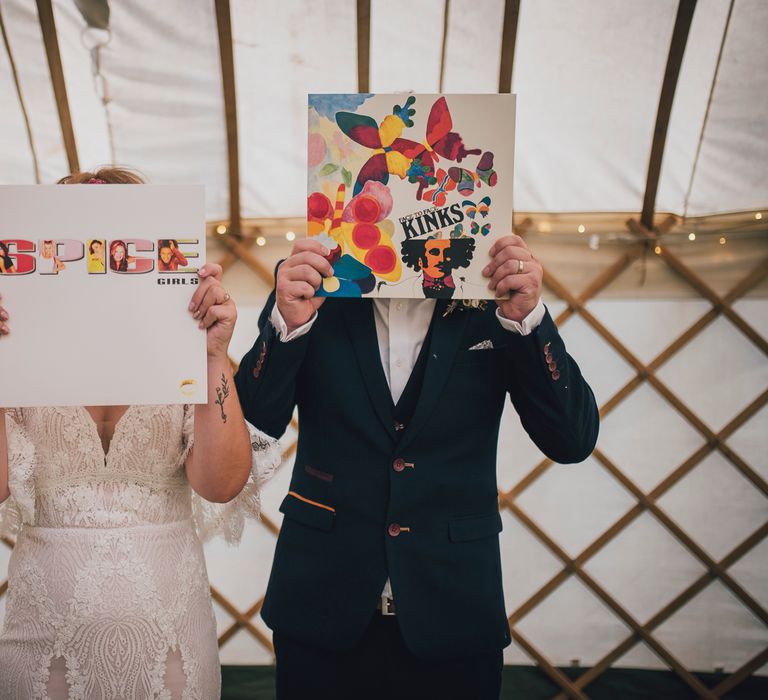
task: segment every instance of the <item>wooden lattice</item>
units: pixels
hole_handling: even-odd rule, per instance
[[[577,313],[635,369],[636,375],[600,408],[603,418],[646,381],[706,439],[706,443],[678,467],[647,495],[597,448],[593,453],[599,463],[637,500],[636,504],[576,557],[571,559],[514,501],[536,481],[553,463],[545,459],[508,491],[499,493],[501,506],[510,510],[536,538],[563,563],[563,569],[508,616],[513,638],[563,691],[557,697],[587,698],[583,689],[640,640],[647,645],[701,698],[719,698],[768,661],[768,648],[754,657],[715,688],[709,690],[653,636],[652,632],[714,579],[719,579],[759,619],[768,626],[768,612],[727,573],[727,569],[768,535],[768,522],[761,526],[720,561],[716,562],[656,504],[659,498],[714,450],[719,450],[755,487],[768,497],[768,484],[725,444],[725,440],[768,402],[768,390],[758,397],[716,435],[654,374],[666,361],[679,352],[722,313],[768,356],[768,343],[731,306],[768,275],[768,260],[763,260],[722,299],[673,253],[658,243],[658,236],[632,219],[627,225],[641,240],[593,281],[579,297],[574,297],[554,275],[545,271],[544,284],[567,304],[567,309],[557,319],[558,326]],[[635,260],[643,254],[650,244],[670,268],[712,304],[712,308],[646,366],[586,309],[586,303],[620,275]],[[649,512],[707,568],[706,572],[642,626],[582,568],[592,557],[645,511]],[[575,681],[570,680],[550,663],[514,626],[572,575],[577,576],[632,632],[625,640]],[[671,217],[660,228],[663,234],[675,224]]]
[[[598,448],[592,454],[606,471],[632,495],[637,503],[573,559],[514,501],[552,466],[551,460],[543,460],[508,490],[499,492],[500,505],[514,516],[549,550],[562,562],[563,568],[509,615],[512,638],[563,691],[555,697],[587,698],[584,689],[641,640],[651,649],[702,698],[719,698],[768,661],[768,649],[764,650],[714,688],[709,689],[653,636],[653,631],[717,578],[762,622],[768,626],[768,613],[728,572],[729,568],[768,536],[768,523],[764,523],[720,561],[716,561],[656,504],[659,499],[713,451],[718,450],[762,493],[768,497],[768,483],[726,445],[726,440],[768,402],[768,390],[756,398],[717,433],[713,433],[700,418],[656,376],[656,371],[679,352],[720,315],[726,317],[752,342],[768,356],[768,342],[733,309],[733,304],[768,276],[768,259],[762,261],[724,296],[720,297],[672,252],[660,245],[657,255],[701,296],[711,303],[712,307],[646,366],[586,308],[587,302],[595,297],[649,250],[655,250],[659,237],[674,228],[677,220],[670,216],[656,231],[649,231],[633,219],[627,225],[638,239],[591,282],[579,296],[575,296],[548,270],[543,283],[568,306],[555,320],[561,326],[577,313],[620,355],[634,368],[636,374],[599,409],[604,418],[646,381],[705,438],[706,442],[647,494]],[[653,515],[707,570],[645,623],[641,624],[583,569],[586,563],[646,511]],[[516,625],[571,576],[577,576],[632,632],[620,644],[573,682],[560,671],[516,629]],[[216,600],[232,614],[233,622],[220,637],[220,645],[225,644],[240,628],[248,631],[272,653],[272,646],[252,621],[261,608],[263,597],[242,613],[219,593],[214,592]],[[264,268],[253,254],[249,253],[241,258],[265,281],[269,281]],[[267,517],[262,523],[276,536],[279,528]],[[533,222],[527,218],[516,230],[523,235]],[[236,256],[244,244],[228,243],[230,250]],[[295,441],[288,450],[295,450]]]
[[[500,507],[509,511],[530,533],[562,563],[562,569],[508,615],[512,638],[562,691],[555,698],[588,698],[585,689],[637,643],[642,641],[701,698],[720,698],[768,661],[768,647],[712,688],[708,688],[654,636],[654,631],[714,580],[719,580],[755,617],[768,627],[768,613],[729,573],[729,568],[768,536],[767,521],[717,562],[658,505],[658,500],[711,453],[718,450],[761,494],[768,496],[768,483],[726,444],[727,439],[768,403],[768,391],[763,392],[718,432],[713,432],[657,375],[658,370],[720,316],[724,316],[764,354],[768,356],[768,341],[733,309],[735,303],[768,276],[768,259],[763,259],[722,298],[675,254],[660,243],[660,237],[674,227],[676,220],[671,217],[652,232],[633,219],[627,223],[636,238],[613,263],[595,277],[577,297],[549,270],[545,270],[544,285],[568,306],[555,320],[561,328],[573,315],[578,315],[634,369],[635,375],[599,408],[604,418],[644,383],[650,384],[706,441],[647,494],[597,447],[592,456],[637,502],[573,559],[570,555],[516,503],[517,498],[552,466],[551,460],[543,459],[507,491],[499,491]],[[698,294],[710,303],[712,307],[646,365],[589,311],[586,305],[650,249]],[[645,512],[649,513],[706,568],[704,572],[644,624],[639,622],[584,569],[592,558]],[[517,628],[518,623],[572,576],[577,577],[602,603],[632,631],[625,639],[582,675],[572,680],[554,666]],[[216,604],[231,617],[231,624],[219,635],[219,646],[226,644],[242,629],[273,655],[271,639],[253,622],[263,603],[263,596],[243,611],[214,587],[210,588]],[[271,272],[251,250],[253,236],[240,240],[224,237],[216,237],[228,248],[221,261],[226,272],[238,259],[251,268],[265,285],[272,285]],[[276,537],[279,526],[264,514],[260,524]],[[533,222],[527,218],[516,230],[523,235]],[[294,440],[284,453],[286,463],[297,447]],[[0,582],[0,597],[7,591],[7,581]],[[12,541],[3,538],[3,545],[12,547]]]
[[[547,269],[544,284],[568,306],[556,320],[561,326],[577,314],[634,369],[635,375],[599,409],[604,418],[646,382],[705,439],[704,443],[647,494],[597,447],[594,458],[636,501],[633,506],[573,559],[515,501],[553,465],[544,459],[507,491],[499,492],[499,503],[525,526],[562,564],[562,569],[509,615],[510,629],[516,642],[562,690],[556,697],[587,698],[585,689],[636,643],[644,642],[701,698],[720,698],[768,661],[768,649],[763,650],[715,687],[708,690],[654,635],[655,630],[714,580],[719,580],[751,613],[768,626],[768,612],[728,574],[731,566],[768,536],[768,523],[763,524],[717,562],[658,506],[658,500],[711,453],[718,450],[761,494],[768,496],[768,486],[761,476],[728,447],[727,440],[768,402],[768,391],[762,393],[716,434],[657,376],[658,369],[680,352],[720,315],[726,318],[764,354],[768,356],[768,341],[736,312],[733,304],[768,276],[768,260],[762,260],[722,298],[662,243],[659,237],[672,229],[677,221],[671,218],[651,231],[667,129],[681,62],[696,1],[680,0],[671,41],[652,144],[641,220],[627,223],[637,240],[576,297]],[[674,273],[711,304],[711,308],[648,364],[642,362],[588,310],[586,305],[636,261],[653,250]],[[642,625],[583,569],[592,558],[645,512],[649,513],[706,568],[699,577]],[[578,678],[571,681],[520,633],[516,625],[573,575],[632,631],[622,642]],[[229,234],[217,238],[228,248],[220,263],[226,271],[239,260],[246,264],[266,286],[272,286],[272,272],[251,249],[255,237],[242,236],[234,66],[229,0],[216,0],[215,7],[221,59],[227,141],[229,193]],[[77,170],[78,155],[59,52],[51,0],[36,0],[62,135],[70,170]],[[262,607],[263,597],[242,611],[213,586],[212,597],[233,620],[218,638],[222,647],[241,629],[273,654],[270,638],[253,622]],[[499,92],[511,92],[516,35],[520,8],[519,0],[505,0],[499,75]],[[369,91],[371,0],[357,0],[358,91]],[[25,120],[38,183],[39,169],[30,127],[1,13],[0,26]],[[450,0],[444,0],[440,72],[440,91],[443,84]],[[277,524],[264,514],[260,522],[274,537],[280,532]],[[296,448],[295,441],[285,451],[286,462]],[[1,581],[0,598],[6,593],[8,581]],[[521,234],[533,223],[529,219],[520,225]],[[12,548],[13,542],[2,537],[2,546]]]

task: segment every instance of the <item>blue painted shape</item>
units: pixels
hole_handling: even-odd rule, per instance
[[[344,297],[348,298],[353,297],[362,297],[360,286],[353,281],[345,279],[339,279],[340,285],[338,289],[334,292],[326,292],[322,286],[316,291],[315,296],[320,297]]]
[[[372,270],[367,266],[359,261],[350,254],[343,254],[333,265],[335,277],[345,280],[359,280],[365,278],[371,274]]]

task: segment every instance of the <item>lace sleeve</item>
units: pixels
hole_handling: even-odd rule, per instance
[[[8,473],[10,496],[4,503],[0,504],[0,536],[15,537],[18,533],[21,523],[32,523],[34,519],[35,500],[34,481],[35,449],[24,428],[21,409],[6,409],[5,414],[8,457]]]
[[[261,508],[260,489],[274,474],[282,459],[280,447],[277,441],[246,422],[250,435],[252,450],[252,463],[249,478],[243,490],[231,501],[225,504],[209,502],[193,491],[192,496],[192,515],[199,538],[204,542],[215,536],[222,535],[227,543],[234,544],[238,543],[242,535],[246,519],[258,519]],[[183,428],[185,449],[183,456],[185,460],[194,443],[194,408],[186,405]]]

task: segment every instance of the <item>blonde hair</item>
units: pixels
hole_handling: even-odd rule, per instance
[[[73,173],[60,179],[57,184],[146,184],[144,177],[137,171],[128,168],[108,166],[100,168],[92,172],[89,171]]]

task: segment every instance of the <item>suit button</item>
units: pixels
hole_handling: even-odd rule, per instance
[[[549,342],[548,342],[543,346],[544,354],[548,354],[549,352],[550,347],[551,343]]]
[[[400,534],[401,530],[401,526],[397,523],[393,523],[388,526],[388,534],[392,537],[396,537]]]
[[[402,472],[405,468],[405,460],[402,458],[398,458],[394,460],[392,466],[395,472]]]
[[[553,361],[553,357],[551,353],[549,352],[547,352],[545,356],[545,359],[547,363],[549,363]]]
[[[548,363],[548,367],[551,372],[553,372],[557,370],[557,364],[553,361],[549,361]]]
[[[553,380],[557,381],[560,377],[560,373],[558,370],[554,370],[551,375]]]

